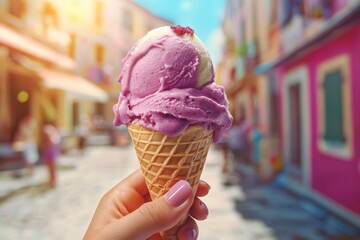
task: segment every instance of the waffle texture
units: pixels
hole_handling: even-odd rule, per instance
[[[192,187],[194,193],[196,192],[199,181],[205,162],[210,145],[212,142],[213,132],[205,129],[201,126],[195,125],[190,126],[179,135],[175,137],[171,137],[159,132],[151,130],[139,125],[133,124],[128,124],[128,130],[132,139],[142,171],[145,177],[146,183],[150,193],[152,200],[156,199],[162,196],[178,181],[182,179],[188,181]],[[177,239],[176,234],[178,229],[182,226],[186,219],[185,219],[173,228],[163,233],[163,239]]]

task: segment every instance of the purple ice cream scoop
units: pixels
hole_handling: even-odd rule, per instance
[[[152,30],[136,44],[122,61],[122,69],[119,80],[122,86],[118,101],[113,109],[115,114],[114,125],[134,123],[156,131],[164,133],[170,136],[176,136],[190,125],[201,125],[206,129],[214,131],[214,143],[218,142],[225,130],[231,126],[232,118],[228,110],[228,103],[223,88],[214,83],[214,71],[212,63],[208,54],[200,39],[195,36],[190,28],[184,28],[180,27],[163,27]]]

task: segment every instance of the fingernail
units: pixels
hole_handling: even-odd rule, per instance
[[[208,188],[210,191],[211,187],[207,182],[206,182],[202,180],[200,180],[201,182],[205,184]]]
[[[196,239],[197,231],[193,228],[189,229],[188,229],[186,233],[187,237],[187,239],[192,240],[192,239]]]
[[[187,200],[192,194],[192,189],[190,185],[187,181],[183,180],[180,180],[180,181],[170,188],[170,190],[166,193],[165,198],[168,204],[174,207],[178,207],[179,206]]]
[[[200,206],[205,212],[206,210],[206,214],[209,215],[209,211],[206,205],[202,202],[201,201]]]

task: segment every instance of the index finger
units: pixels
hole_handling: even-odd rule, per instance
[[[119,191],[123,189],[132,189],[139,193],[142,196],[146,196],[149,192],[145,182],[145,179],[142,173],[141,169],[139,169],[135,171],[116,185],[110,190],[110,192],[117,191]]]

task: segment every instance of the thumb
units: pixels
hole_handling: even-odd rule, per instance
[[[144,204],[139,208],[125,217],[119,220],[119,229],[122,229],[122,233],[126,234],[123,239],[145,239],[156,233],[167,230],[174,226],[182,219],[186,216],[193,202],[193,193],[190,184],[184,180],[180,180],[168,191],[166,195],[155,200]]]

